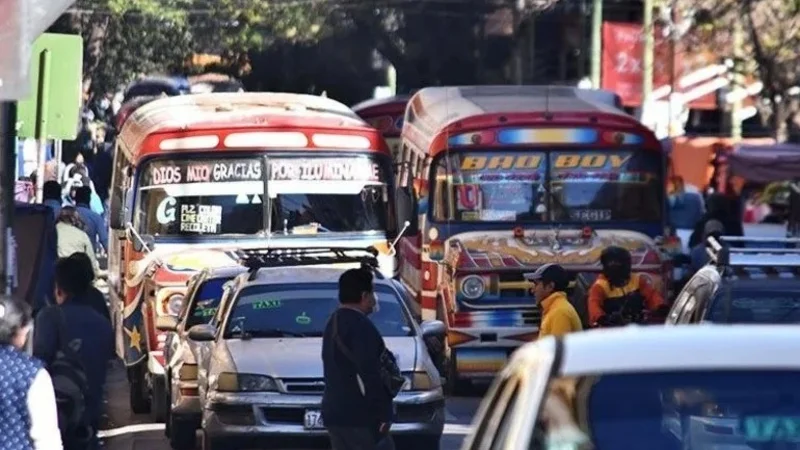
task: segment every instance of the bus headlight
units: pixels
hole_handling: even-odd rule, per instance
[[[473,300],[480,298],[485,292],[486,287],[483,278],[477,275],[471,275],[461,279],[461,293],[467,298]]]
[[[176,316],[180,314],[181,309],[184,299],[184,295],[175,293],[171,295],[166,298],[163,304],[163,310],[166,314]]]

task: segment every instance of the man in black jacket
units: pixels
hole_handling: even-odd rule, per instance
[[[366,269],[351,269],[342,274],[339,280],[339,299],[341,307],[331,315],[324,332],[322,350],[325,387],[322,402],[322,415],[334,450],[368,450],[381,449],[391,450],[395,447],[389,434],[393,413],[392,397],[380,376],[380,357],[386,349],[382,336],[367,316],[378,309],[374,290],[372,273]]]

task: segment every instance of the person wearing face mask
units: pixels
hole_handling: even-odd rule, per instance
[[[0,435],[0,448],[7,450],[59,450],[63,448],[59,429],[56,400],[52,380],[42,362],[23,351],[32,322],[31,311],[27,304],[8,298],[0,298],[0,365],[3,369],[0,373],[0,421],[3,425],[3,431]]]
[[[368,316],[378,310],[378,304],[374,289],[372,272],[364,268],[347,270],[339,278],[339,299],[341,306],[330,316],[323,335],[322,356],[325,387],[322,400],[322,414],[333,450],[368,450],[377,449],[394,450],[394,445],[389,432],[394,413],[392,400],[402,386],[396,388],[387,386],[384,376],[386,358],[390,356],[380,333]],[[398,370],[395,374],[402,380]]]
[[[602,272],[590,289],[588,295],[588,302],[589,324],[602,327],[617,326],[642,322],[647,311],[654,319],[665,318],[670,309],[659,292],[654,288],[646,277],[631,273],[632,259],[630,252],[622,247],[610,246],[603,250],[600,259],[602,267]]]

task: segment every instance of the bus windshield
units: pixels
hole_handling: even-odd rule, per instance
[[[264,191],[263,171],[264,165],[262,158],[208,158],[192,154],[191,158],[177,159],[159,159],[148,162],[141,169],[139,180],[138,204],[135,225],[141,232],[155,236],[218,235],[255,235],[265,230],[263,195]]]
[[[270,157],[270,169],[268,190],[272,205],[271,231],[284,234],[312,234],[320,232],[357,232],[386,231],[390,210],[389,173],[388,162],[369,155],[337,157]]]
[[[481,151],[453,151],[436,160],[432,167],[435,182],[432,207],[435,220],[473,222],[561,222],[565,221],[588,222],[632,221],[659,222],[663,215],[663,198],[662,159],[658,153],[644,150],[603,150]]]
[[[271,232],[285,235],[325,232],[385,232],[390,221],[390,187],[389,159],[383,160],[371,155],[325,156],[308,157],[307,153],[302,156],[285,155],[267,158],[270,164],[268,176],[263,157],[237,158],[213,158],[196,155],[183,159],[158,159],[145,163],[140,171],[136,220],[134,224],[141,233],[159,236],[265,235],[267,231],[267,217],[270,213]]]

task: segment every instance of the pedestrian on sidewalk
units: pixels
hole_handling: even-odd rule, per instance
[[[88,437],[88,449],[96,449],[99,445],[96,433],[103,407],[103,397],[106,380],[108,363],[115,356],[114,335],[110,322],[86,303],[81,296],[86,284],[86,269],[72,259],[62,258],[57,261],[55,272],[55,295],[57,305],[45,308],[37,316],[35,326],[33,354],[44,362],[48,369],[52,371],[54,363],[62,359],[62,355],[67,354],[76,358],[83,373],[88,387],[85,394],[85,415],[82,422],[92,428]]]
[[[75,265],[81,269],[82,276],[81,277],[82,282],[79,294],[76,299],[88,306],[110,321],[110,312],[104,295],[94,286],[95,274],[94,268],[91,260],[87,254],[81,252],[77,252],[68,257]]]
[[[99,270],[99,266],[93,246],[88,234],[84,231],[86,226],[80,217],[76,209],[71,206],[63,206],[59,215],[56,225],[57,241],[57,249],[59,258],[66,258],[77,252],[84,253],[89,257],[96,274]]]
[[[56,180],[51,180],[44,183],[43,188],[43,204],[51,208],[53,212],[53,218],[58,219],[63,203],[63,199],[61,191],[61,185]]]
[[[394,443],[389,433],[394,414],[393,400],[402,386],[402,382],[398,385],[393,381],[387,384],[386,379],[401,379],[393,354],[388,351],[380,333],[368,316],[379,309],[373,284],[373,275],[367,268],[347,270],[339,278],[339,299],[341,306],[331,316],[324,331],[322,349],[325,388],[322,400],[322,416],[327,429],[333,450],[373,450],[377,449],[394,450]]]
[[[107,252],[108,248],[108,233],[105,221],[100,213],[94,212],[90,204],[92,196],[92,191],[91,187],[85,185],[76,189],[75,196],[75,207],[78,214],[85,225],[84,229],[89,237],[93,245],[94,251],[97,253],[100,247]]]
[[[32,324],[31,310],[25,303],[5,297],[0,299],[0,365],[3,369],[0,373],[0,423],[4,426],[0,435],[0,447],[4,450],[63,450],[59,429],[56,401],[51,378],[41,361],[29,355],[23,350]]]

